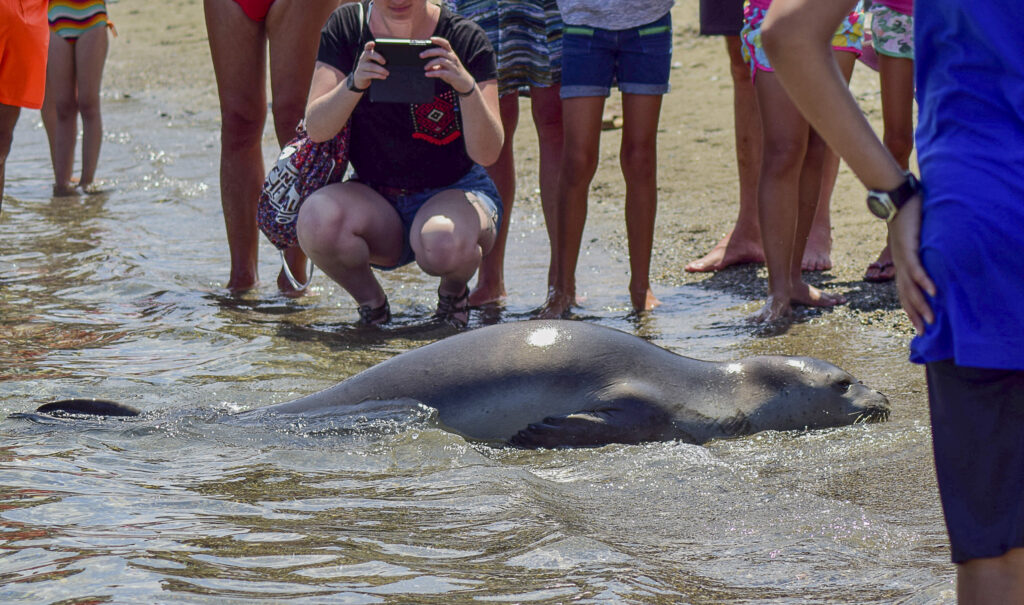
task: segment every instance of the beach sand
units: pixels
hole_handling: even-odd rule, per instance
[[[736,217],[738,193],[732,126],[732,87],[723,38],[698,36],[697,0],[680,0],[673,9],[675,36],[671,92],[664,99],[659,136],[659,209],[652,275],[656,285],[698,284],[750,299],[750,314],[759,309],[765,295],[766,270],[761,265],[748,265],[708,274],[687,274],[684,265],[706,253],[731,227]],[[111,45],[104,81],[104,95],[140,95],[166,99],[169,104],[192,107],[195,112],[217,112],[217,98],[201,0],[135,0],[110,4],[109,11],[120,35]],[[849,303],[824,315],[907,335],[914,331],[899,306],[894,283],[873,284],[862,281],[863,273],[884,245],[885,226],[868,213],[864,203],[865,189],[842,164],[832,201],[833,268],[829,271],[804,274],[810,283],[847,295]],[[619,130],[610,130],[603,133],[600,166],[593,183],[590,201],[591,212],[622,212],[624,186],[618,164]],[[516,148],[521,193],[528,196],[536,188],[536,139],[529,118],[528,100],[523,99]],[[881,116],[877,74],[858,62],[851,87],[870,120],[881,133]],[[625,259],[626,243],[624,223],[608,245]],[[619,94],[614,90],[608,106],[614,110]]]

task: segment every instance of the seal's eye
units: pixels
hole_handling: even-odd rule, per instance
[[[843,379],[833,384],[834,389],[841,393],[845,393],[849,390],[853,383],[851,379]]]

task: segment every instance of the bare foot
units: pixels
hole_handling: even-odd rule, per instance
[[[763,308],[756,313],[748,317],[746,321],[749,323],[756,323],[760,324],[771,323],[788,320],[792,317],[792,308],[789,301],[779,297],[769,296]]]
[[[76,184],[73,182],[62,184],[54,184],[53,189],[53,197],[59,197],[76,196],[80,194]]]
[[[812,228],[802,260],[801,267],[802,271],[824,271],[832,268],[832,262],[830,256],[832,243],[830,233],[821,234],[817,233]]]
[[[631,300],[634,310],[638,312],[643,312],[650,311],[661,305],[661,301],[657,299],[649,287],[639,292],[635,292],[631,291]]]
[[[847,298],[839,294],[826,292],[808,284],[802,282],[794,285],[790,303],[816,307],[829,307],[845,303]]]
[[[881,252],[877,260],[869,265],[864,276],[864,281],[875,282],[884,282],[894,280],[896,272],[890,249],[887,245]]]
[[[764,257],[763,250],[760,241],[732,241],[733,232],[731,230],[712,250],[703,257],[688,264],[684,269],[688,272],[711,272],[720,270],[736,264],[757,263],[764,263]]]
[[[564,294],[553,290],[549,292],[548,299],[540,310],[535,313],[535,319],[560,319],[568,317],[574,302],[574,296],[570,294]]]
[[[507,296],[503,283],[494,284],[484,283],[479,280],[470,293],[469,298],[469,302],[470,306],[475,307],[500,302],[504,300]]]

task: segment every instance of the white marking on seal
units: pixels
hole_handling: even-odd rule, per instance
[[[553,345],[557,341],[558,333],[558,329],[551,327],[537,329],[532,331],[527,338],[527,344],[537,347],[545,347]]]
[[[808,371],[808,366],[804,361],[800,360],[791,359],[784,362],[788,365],[798,369],[802,372]]]

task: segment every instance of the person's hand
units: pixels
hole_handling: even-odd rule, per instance
[[[934,296],[936,292],[935,286],[920,262],[919,251],[921,220],[921,196],[917,195],[906,203],[888,226],[888,241],[896,269],[896,283],[901,303],[918,334],[923,334],[925,325],[934,322],[934,314],[923,294]]]
[[[384,67],[385,60],[383,56],[375,51],[375,41],[370,41],[365,44],[363,52],[359,56],[356,62],[356,65],[349,77],[353,78],[354,85],[358,88],[363,89],[369,87],[371,81],[376,79],[382,80],[387,78],[389,74],[388,70]]]
[[[425,66],[426,76],[441,79],[454,89],[458,93],[465,95],[470,94],[476,85],[475,79],[465,68],[447,40],[436,36],[430,39],[435,46],[421,53],[420,57],[432,59]]]

